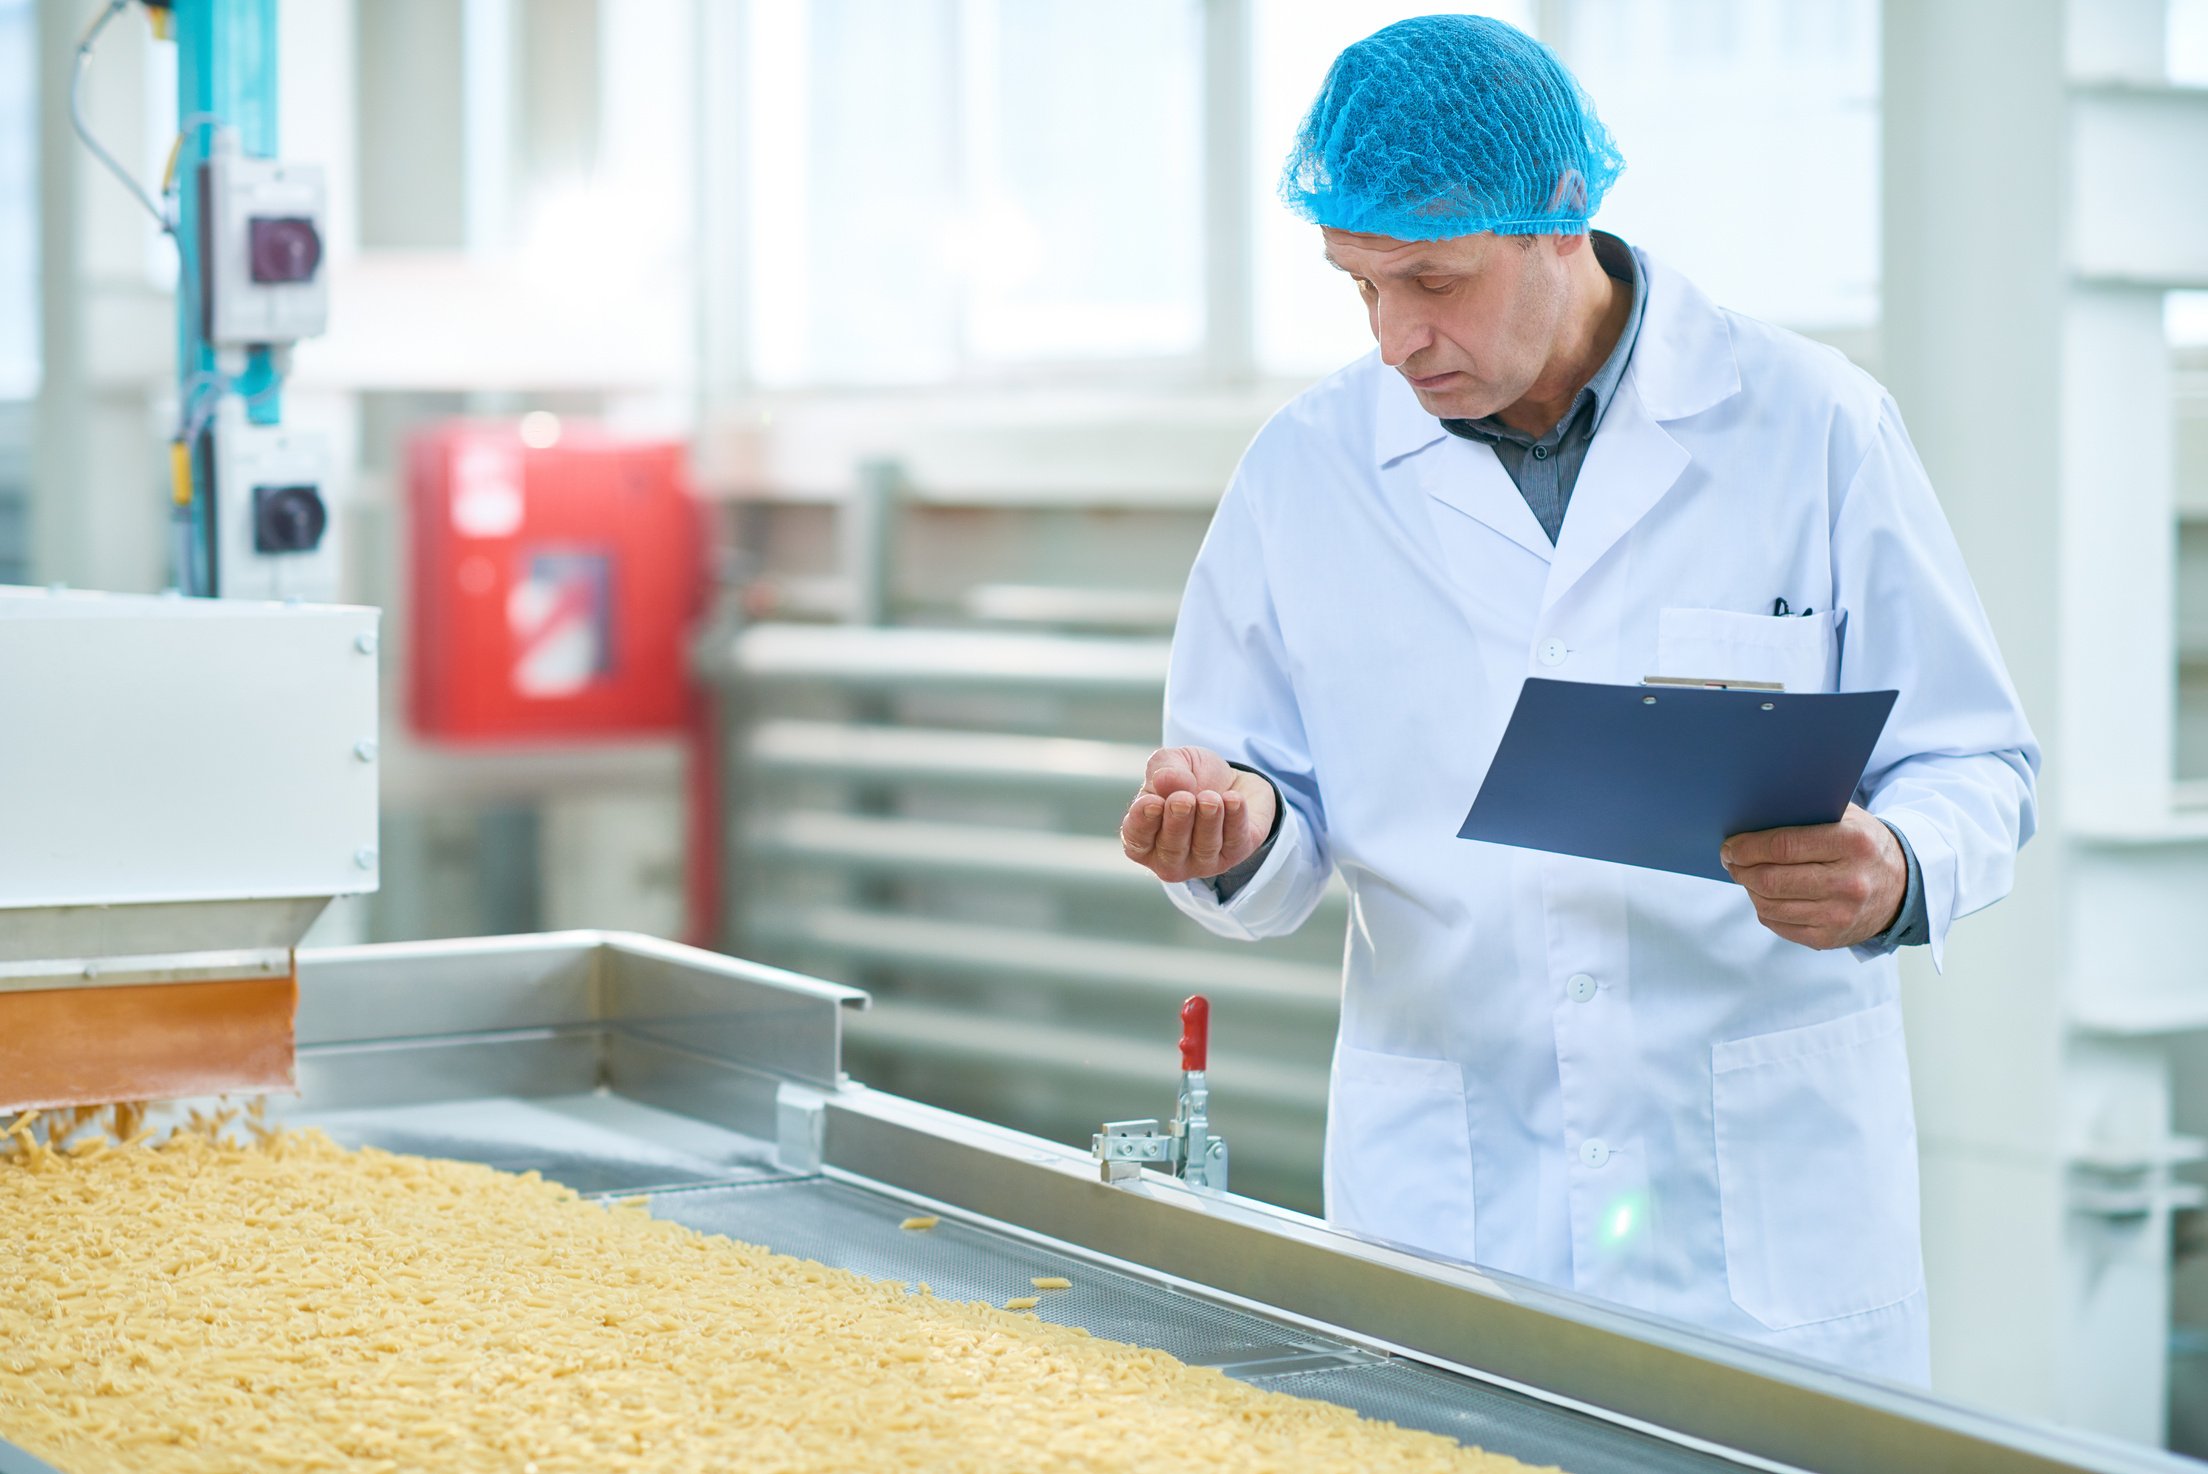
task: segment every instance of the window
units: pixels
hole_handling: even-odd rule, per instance
[[[1242,171],[1250,242],[1235,289],[1248,293],[1254,364],[1264,377],[1308,380],[1368,351],[1370,338],[1356,296],[1324,265],[1311,229],[1278,204],[1276,180],[1295,128],[1339,49],[1398,18],[1467,8],[1464,0],[1249,0],[1247,153],[1205,131],[1206,0],[779,0],[749,5],[743,64],[728,81],[743,94],[749,373],[763,387],[934,383],[1029,374],[1039,367],[1195,370],[1204,361],[1206,164]],[[1867,327],[1876,321],[1878,233],[1878,0],[1571,0],[1488,0],[1472,7],[1529,30],[1544,18],[1566,27],[1550,40],[1589,87],[1628,164],[1596,220],[1687,272],[1729,307],[1809,330]]]
[[[847,0],[795,1],[751,8],[748,151],[754,376],[765,385],[930,381],[1029,364],[1193,356],[1201,343],[1200,0]]]
[[[1596,221],[1687,274],[1724,306],[1798,329],[1869,327],[1878,315],[1879,199],[1879,41],[1877,0],[1794,0],[1775,6],[1755,0],[1581,0],[1570,8],[1566,54],[1617,140],[1627,165]]]

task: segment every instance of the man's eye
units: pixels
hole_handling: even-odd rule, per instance
[[[1436,278],[1420,278],[1417,283],[1424,290],[1430,293],[1438,293],[1446,291],[1451,284],[1450,279]]]

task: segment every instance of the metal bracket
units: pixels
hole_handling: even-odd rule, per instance
[[[789,1082],[781,1082],[776,1090],[776,1162],[783,1170],[816,1175],[823,1166],[826,1095],[818,1090]]]
[[[1227,1190],[1227,1144],[1211,1132],[1208,1115],[1208,1086],[1203,1069],[1184,1071],[1183,1082],[1174,1118],[1168,1128],[1180,1147],[1179,1176],[1191,1185],[1221,1191]]]
[[[1145,1119],[1105,1123],[1103,1130],[1092,1138],[1092,1154],[1100,1164],[1100,1179],[1107,1183],[1137,1179],[1144,1164],[1158,1164],[1170,1171],[1178,1165],[1181,1142],[1178,1137],[1161,1131],[1158,1119]]]
[[[1152,1165],[1195,1187],[1224,1192],[1228,1182],[1228,1147],[1224,1140],[1210,1131],[1208,1116],[1208,1089],[1203,1070],[1185,1071],[1175,1114],[1162,1130],[1156,1118],[1109,1122],[1092,1139],[1092,1155],[1099,1164],[1099,1179],[1108,1184],[1138,1181],[1143,1167]]]

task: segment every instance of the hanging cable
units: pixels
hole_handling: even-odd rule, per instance
[[[196,111],[180,121],[179,130],[173,141],[162,173],[160,199],[164,214],[172,231],[181,218],[178,199],[178,166],[187,141],[199,127],[221,128],[223,121],[218,115]]]
[[[130,0],[110,0],[89,26],[76,51],[74,70],[69,91],[69,104],[72,127],[82,142],[152,215],[164,233],[173,235],[175,226],[167,210],[94,136],[83,112],[81,95],[82,85],[89,71],[94,46],[100,33],[115,16],[128,7]]]

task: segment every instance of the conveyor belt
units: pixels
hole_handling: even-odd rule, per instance
[[[1074,1289],[1042,1295],[1036,1314],[1108,1338],[1161,1349],[1193,1364],[1213,1366],[1257,1386],[1349,1406],[1369,1416],[1439,1433],[1535,1464],[1559,1463],[1573,1474],[1699,1474],[1740,1469],[1741,1465],[1576,1412],[1207,1299],[977,1224],[947,1217],[933,1230],[909,1233],[898,1226],[914,1207],[907,1201],[852,1184],[811,1178],[653,1193],[652,1212],[677,1222],[878,1277],[926,1282],[937,1296],[1002,1303],[1009,1296],[1033,1294],[1029,1278],[1055,1274],[1073,1280]]]
[[[512,1171],[533,1170],[589,1194],[648,1194],[655,1216],[876,1277],[927,1283],[938,1297],[996,1302],[1033,1292],[1031,1277],[1064,1275],[1074,1288],[1043,1295],[1037,1314],[1112,1339],[1152,1347],[1265,1388],[1349,1406],[1362,1413],[1579,1474],[1711,1474],[1745,1465],[1606,1420],[1234,1305],[948,1212],[934,1230],[906,1232],[899,1224],[918,1210],[913,1201],[857,1183],[779,1171],[766,1143],[602,1093],[526,1101],[501,1098],[296,1116],[349,1144],[480,1161]]]

